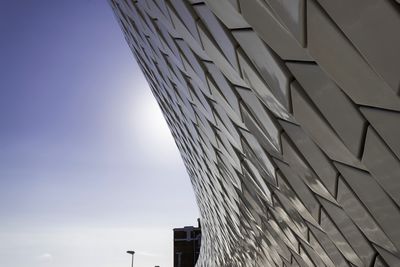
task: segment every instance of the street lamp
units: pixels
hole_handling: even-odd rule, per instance
[[[127,253],[132,255],[132,260],[131,267],[133,267],[134,255],[135,251],[127,251]]]

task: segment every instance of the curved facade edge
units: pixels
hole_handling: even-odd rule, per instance
[[[400,6],[395,0],[335,0],[109,0],[127,41],[149,84],[164,114],[192,182],[201,215],[202,227],[202,245],[197,267],[310,266],[400,266],[400,33]]]

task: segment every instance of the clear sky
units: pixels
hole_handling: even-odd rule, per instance
[[[136,250],[135,267],[172,266],[172,228],[196,224],[198,211],[189,179],[179,154],[159,109],[125,41],[122,33],[106,0],[21,0],[17,1],[0,1],[0,267],[129,267],[130,257],[124,252],[128,249]]]

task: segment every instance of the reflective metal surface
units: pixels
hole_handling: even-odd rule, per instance
[[[197,267],[228,266],[400,266],[400,5],[393,0],[158,0],[109,0],[129,44],[144,73],[169,125],[192,182],[202,217],[202,248]]]

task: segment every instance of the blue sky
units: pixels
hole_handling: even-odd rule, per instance
[[[122,33],[106,0],[27,1],[0,1],[0,234],[0,267],[117,267],[129,266],[129,256],[123,252],[128,249],[136,249],[135,266],[172,266],[172,228],[195,224],[198,212],[190,182],[180,157],[161,113],[125,41]]]

